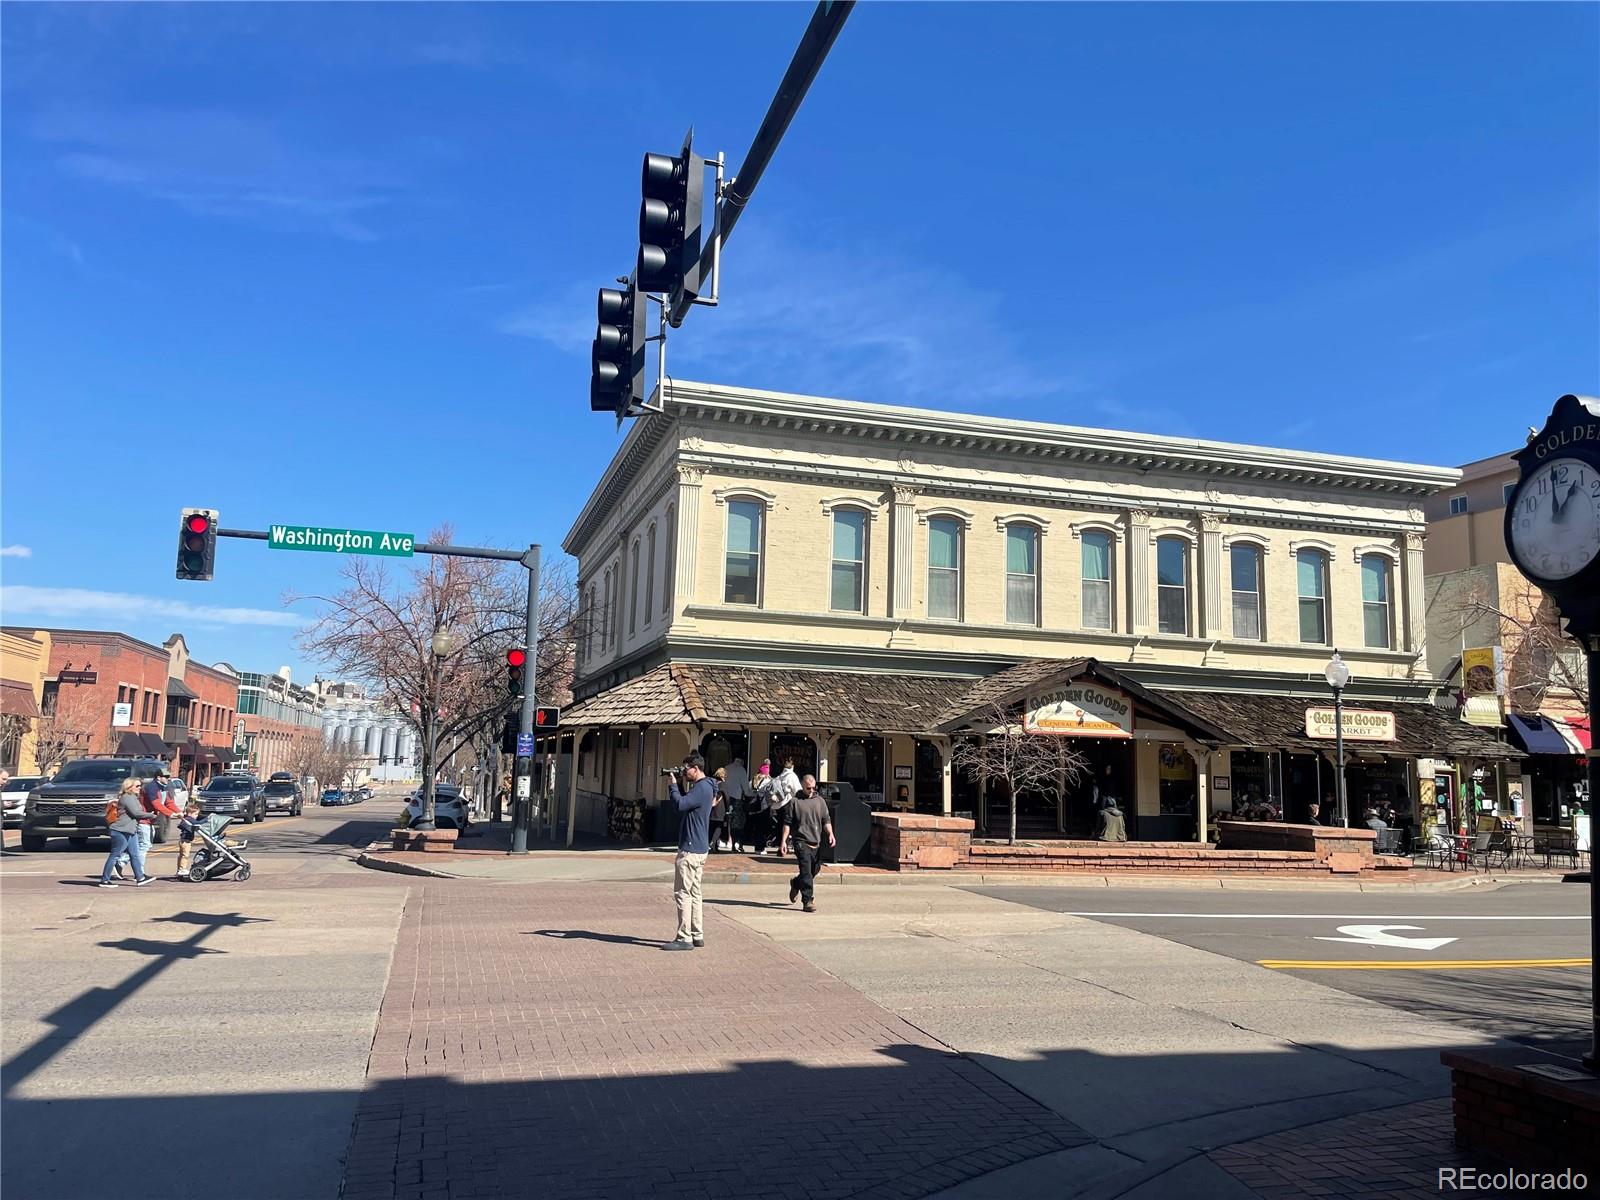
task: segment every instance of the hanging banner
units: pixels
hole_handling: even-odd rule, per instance
[[[1025,732],[1057,735],[1118,738],[1132,738],[1133,714],[1131,699],[1121,691],[1085,682],[1072,684],[1045,694],[1031,701],[1024,714]]]
[[[1392,741],[1396,739],[1395,714],[1387,711],[1343,708],[1343,738],[1348,741]],[[1335,709],[1331,707],[1307,708],[1305,716],[1305,728],[1307,737],[1334,740],[1338,732],[1335,722]]]
[[[1505,695],[1505,671],[1502,647],[1496,646],[1465,649],[1462,654],[1462,667],[1465,693],[1469,696],[1486,694]]]

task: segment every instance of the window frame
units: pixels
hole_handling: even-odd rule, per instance
[[[1328,646],[1332,644],[1331,597],[1331,553],[1320,546],[1298,546],[1294,549],[1297,607],[1297,633],[1299,644]],[[1321,596],[1307,596],[1302,592],[1300,568],[1302,556],[1313,556],[1318,566]],[[1317,601],[1321,607],[1322,638],[1318,640],[1308,639],[1305,635],[1305,604],[1309,601]]]
[[[729,493],[723,499],[726,509],[723,525],[722,582],[721,598],[724,605],[759,609],[764,607],[765,538],[767,531],[769,507],[765,498],[753,494]],[[754,551],[739,551],[741,555],[753,554],[755,558],[754,580],[755,584],[755,597],[753,601],[733,601],[728,598],[728,564],[733,552],[730,547],[731,524],[735,506],[748,505],[755,511],[757,524]]]
[[[1395,641],[1394,612],[1393,594],[1394,588],[1394,562],[1387,554],[1370,550],[1357,553],[1357,563],[1360,576],[1360,593],[1362,606],[1363,646],[1369,649],[1393,650]],[[1381,601],[1369,601],[1366,596],[1365,579],[1369,561],[1379,564],[1384,597]],[[1367,617],[1369,609],[1380,606],[1383,611],[1383,629],[1384,639],[1381,645],[1373,643],[1369,637]]]
[[[951,512],[937,511],[926,514],[927,535],[924,541],[924,617],[931,621],[959,623],[964,620],[965,605],[964,586],[967,521],[960,515]],[[955,614],[951,616],[937,616],[932,612],[933,572],[953,572],[955,579]],[[949,524],[955,531],[955,567],[933,567],[931,554],[933,532],[935,524]]]
[[[834,503],[827,508],[829,549],[826,583],[827,612],[866,616],[869,610],[869,568],[871,553],[871,535],[874,512],[863,504],[853,503]],[[837,523],[844,514],[861,517],[861,556],[860,560],[840,559],[835,556]],[[841,608],[834,605],[834,570],[838,565],[853,565],[858,569],[859,605],[855,608]]]
[[[1466,514],[1469,510],[1468,497],[1464,494],[1448,497],[1448,515],[1452,516]]]
[[[1239,538],[1229,542],[1226,548],[1229,556],[1228,578],[1229,582],[1230,635],[1234,640],[1266,643],[1267,633],[1265,606],[1265,546],[1254,540]],[[1249,594],[1235,587],[1234,553],[1244,549],[1254,555],[1254,593],[1257,633],[1253,637],[1239,633],[1237,618],[1237,596]]]
[[[635,536],[631,546],[628,610],[628,635],[631,639],[637,634],[641,541]]]
[[[1012,518],[1004,521],[1002,528],[1002,547],[1004,624],[1038,628],[1042,623],[1042,546],[1044,530],[1038,522],[1027,518]],[[1009,549],[1012,530],[1027,529],[1031,535],[1033,568],[1031,573],[1012,572],[1010,568]],[[1012,577],[1031,579],[1033,598],[1031,619],[1015,620],[1010,613]]]
[[[650,628],[654,612],[654,601],[657,547],[657,530],[656,523],[652,521],[648,527],[646,539],[646,551],[647,557],[644,614],[644,627]]]
[[[1081,629],[1108,632],[1117,632],[1116,577],[1118,534],[1114,527],[1099,525],[1081,527],[1075,531],[1080,542],[1078,579],[1080,596],[1079,621]],[[1084,573],[1086,560],[1081,548],[1091,536],[1105,539],[1105,560],[1106,574],[1104,579],[1087,579]],[[1085,584],[1105,584],[1106,598],[1106,625],[1095,625],[1088,623],[1085,598],[1088,593]]]
[[[665,520],[667,532],[665,543],[665,552],[662,595],[662,612],[664,616],[670,616],[673,605],[673,595],[676,583],[677,517],[675,505],[668,504]]]
[[[1192,609],[1193,590],[1192,583],[1192,543],[1190,539],[1175,532],[1164,531],[1153,536],[1154,562],[1154,580],[1156,587],[1156,631],[1159,636],[1193,637],[1194,621]],[[1179,585],[1163,584],[1161,580],[1161,550],[1164,545],[1175,545],[1179,548],[1183,582]],[[1162,600],[1164,591],[1181,591],[1183,627],[1176,630],[1163,628]]]

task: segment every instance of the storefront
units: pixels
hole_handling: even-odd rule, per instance
[[[1508,713],[1507,719],[1510,735],[1527,753],[1520,781],[1522,811],[1515,814],[1537,832],[1574,828],[1574,818],[1588,812],[1587,773],[1589,747],[1587,722],[1569,721],[1550,715]]]

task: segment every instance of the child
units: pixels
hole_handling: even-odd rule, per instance
[[[175,879],[187,879],[188,869],[193,857],[195,838],[195,825],[202,819],[203,811],[201,803],[198,799],[191,799],[185,804],[183,818],[179,823],[180,839]]]

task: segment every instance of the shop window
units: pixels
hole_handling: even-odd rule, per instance
[[[830,575],[830,610],[858,613],[863,612],[866,557],[867,514],[858,509],[838,509],[832,515],[832,557]]]
[[[849,782],[861,799],[872,806],[883,802],[884,776],[883,740],[879,738],[841,737],[838,742],[836,759],[831,772],[831,782]]]
[[[1111,534],[1101,531],[1085,531],[1081,538],[1081,566],[1082,624],[1086,629],[1112,629],[1112,579]]]
[[[805,735],[789,733],[775,733],[770,735],[768,754],[774,776],[781,773],[785,759],[792,759],[796,774],[801,777],[808,774],[815,775],[817,770],[817,750],[815,742]]]
[[[1363,602],[1364,644],[1372,648],[1390,648],[1391,641],[1390,564],[1382,555],[1369,554],[1362,557],[1360,564]]]
[[[961,613],[961,577],[962,539],[960,522],[956,519],[935,517],[929,520],[927,614],[930,618],[959,620]]]
[[[1157,540],[1158,631],[1167,634],[1187,635],[1189,631],[1188,556],[1186,543],[1179,538],[1165,537]]]
[[[1261,573],[1262,553],[1258,546],[1241,543],[1231,546],[1230,553],[1233,637],[1243,640],[1261,640],[1263,636],[1261,613]]]
[[[1039,621],[1039,529],[1023,522],[1008,524],[1005,531],[1006,543],[1006,622],[1016,624],[1038,625]]]
[[[711,731],[703,737],[699,750],[705,760],[705,770],[708,775],[713,775],[717,769],[728,767],[735,758],[744,759],[747,769],[750,765],[748,755],[748,735],[742,731],[719,731]]]
[[[725,568],[724,603],[759,606],[764,507],[757,501],[735,500],[728,503]]]
[[[1296,554],[1300,639],[1302,643],[1328,644],[1328,599],[1327,556],[1323,552],[1312,549],[1300,549]]]

